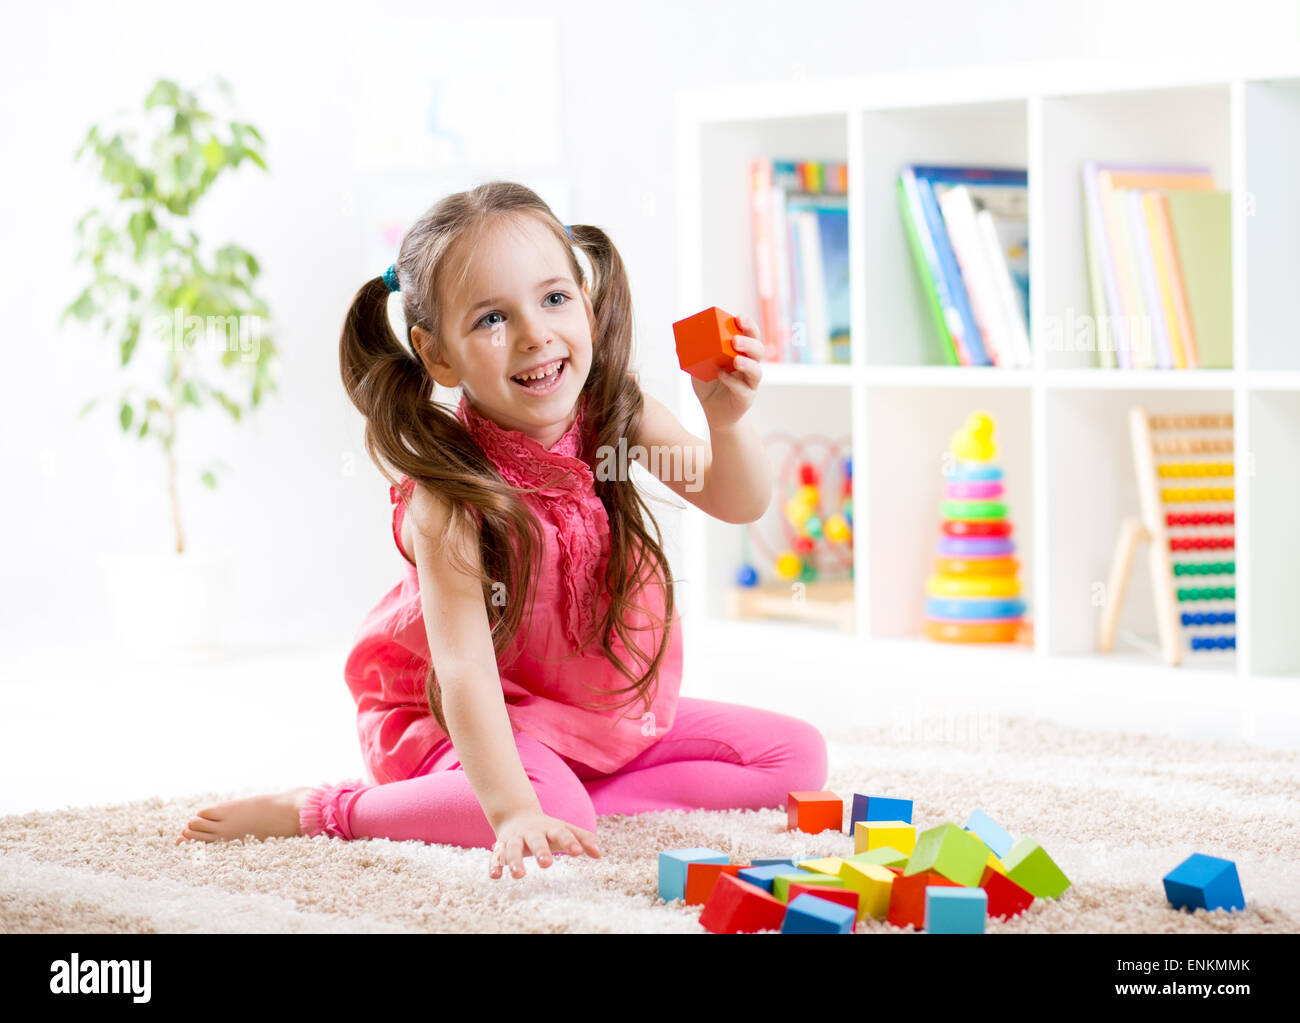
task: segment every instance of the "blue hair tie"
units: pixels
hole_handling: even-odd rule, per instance
[[[572,231],[570,225],[565,225],[565,230],[569,237],[572,238]]]
[[[382,279],[389,292],[395,292],[400,290],[395,264],[389,267],[382,275]]]

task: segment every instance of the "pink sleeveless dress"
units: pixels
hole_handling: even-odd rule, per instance
[[[681,680],[682,641],[680,617],[674,611],[669,643],[649,708],[640,698],[620,709],[629,680],[605,656],[598,641],[582,653],[578,648],[611,600],[603,582],[611,551],[608,515],[594,488],[594,472],[583,450],[585,393],[574,425],[549,450],[520,431],[505,429],[474,410],[463,396],[455,413],[507,482],[520,487],[547,484],[542,491],[520,496],[537,518],[545,540],[531,619],[526,612],[517,638],[498,661],[507,713],[514,729],[535,738],[565,758],[610,775],[652,745],[673,725]],[[365,763],[378,784],[417,776],[436,746],[447,738],[425,704],[424,685],[430,661],[416,566],[406,558],[402,580],[364,618],[345,666],[345,678],[357,704],[359,737]],[[626,620],[648,660],[663,634],[650,615],[635,614]],[[414,482],[404,477],[401,490],[390,486],[394,538],[400,552],[400,523]],[[648,586],[634,601],[662,618],[665,597],[661,586]],[[612,642],[622,661],[635,671],[643,659],[629,655],[615,632]],[[598,709],[583,708],[579,703],[601,703]]]

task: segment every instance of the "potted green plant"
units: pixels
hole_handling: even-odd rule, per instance
[[[62,315],[99,327],[114,346],[119,386],[86,402],[81,417],[106,400],[117,428],[126,439],[155,445],[164,462],[170,528],[166,548],[142,553],[106,552],[103,559],[118,637],[137,653],[219,649],[231,555],[193,549],[182,525],[181,484],[195,473],[205,487],[215,489],[226,466],[219,460],[181,451],[177,444],[181,426],[214,410],[240,423],[276,387],[277,366],[267,304],[254,290],[261,268],[251,252],[231,242],[206,251],[189,218],[214,183],[247,162],[265,171],[263,136],[251,124],[208,110],[196,93],[159,79],[144,99],[143,114],[115,127],[92,124],[74,159],[89,156],[113,198],[87,211],[75,224],[80,244],[77,263],[89,266],[89,280]],[[229,85],[217,79],[222,98],[230,100]]]

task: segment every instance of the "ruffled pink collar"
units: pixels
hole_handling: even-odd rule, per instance
[[[579,410],[572,425],[556,443],[548,449],[522,431],[506,429],[473,408],[463,393],[456,412],[476,441],[509,482],[518,487],[541,488],[541,493],[554,493],[584,491],[592,485],[594,474],[591,468],[582,458],[585,423],[586,392],[579,398]]]

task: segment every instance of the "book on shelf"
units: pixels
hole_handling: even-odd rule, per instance
[[[849,362],[850,288],[848,257],[847,165],[842,163],[756,158],[750,164],[751,207],[760,323],[767,361],[821,364]]]
[[[950,364],[1018,368],[1032,365],[1028,328],[1028,261],[1027,172],[1014,168],[923,165],[903,165],[897,191],[905,232],[926,300],[933,317],[945,360]]]
[[[1209,167],[1195,164],[1126,164],[1087,162],[1082,167],[1089,283],[1098,343],[1098,364],[1104,368],[1165,369],[1226,368],[1232,365],[1230,196],[1217,190]]]

